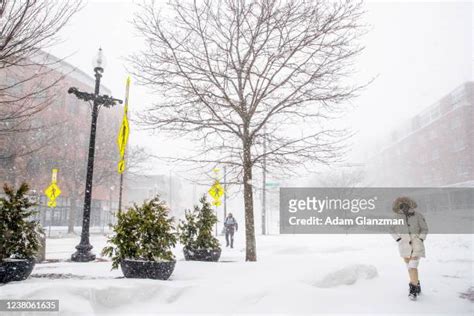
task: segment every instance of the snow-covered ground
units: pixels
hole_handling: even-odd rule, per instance
[[[468,291],[473,285],[473,235],[431,235],[426,242],[427,258],[420,263],[420,271],[423,293],[416,303],[407,299],[407,270],[398,255],[396,244],[388,235],[279,235],[258,237],[258,262],[246,264],[243,236],[239,235],[236,241],[237,247],[233,249],[224,248],[220,263],[186,262],[179,248],[175,251],[178,261],[172,277],[167,281],[135,279],[124,279],[120,270],[111,271],[111,262],[74,263],[66,262],[80,238],[47,239],[47,259],[64,259],[60,262],[37,264],[31,277],[27,281],[10,283],[0,287],[1,298],[20,299],[59,299],[61,314],[77,313],[92,314],[213,313],[303,313],[442,314],[460,314],[473,315],[473,303],[466,299],[460,298],[460,294]],[[91,239],[95,253],[99,253],[105,243],[105,236],[93,235]]]

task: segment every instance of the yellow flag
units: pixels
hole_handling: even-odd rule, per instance
[[[125,153],[128,141],[130,129],[129,127],[128,116],[129,93],[130,85],[131,80],[129,75],[126,82],[126,93],[124,107],[124,114],[121,126],[118,134],[117,141],[119,151],[120,155],[120,160],[118,164],[118,173],[123,173],[125,169]]]
[[[125,160],[123,159],[121,159],[118,164],[118,173],[120,173],[120,174],[124,172],[125,168]]]
[[[122,124],[120,128],[117,140],[117,141],[121,159],[122,158],[124,157],[127,144],[129,135],[129,126],[128,119],[126,115],[123,116]]]

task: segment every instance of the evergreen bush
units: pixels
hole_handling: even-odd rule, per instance
[[[30,219],[36,212],[33,208],[34,204],[27,195],[29,187],[26,183],[22,183],[18,190],[5,184],[3,188],[6,197],[0,197],[0,261],[10,258],[21,259],[29,259],[35,257],[40,247],[40,235],[43,231],[39,223]]]
[[[205,194],[200,200],[201,207],[195,205],[193,211],[189,210],[185,211],[185,219],[180,221],[178,228],[180,242],[184,245],[184,247],[191,250],[202,249],[211,250],[220,249],[220,244],[218,239],[212,235],[214,226],[217,222],[217,217],[212,209],[211,205],[207,200]]]
[[[173,223],[175,218],[169,217],[169,211],[165,203],[158,196],[145,202],[140,206],[135,205],[124,212],[118,213],[117,218],[117,224],[112,226],[114,233],[108,240],[108,245],[103,249],[102,255],[112,257],[112,268],[116,270],[123,259],[128,259],[154,261],[174,261],[174,256],[171,250],[176,244],[177,240],[177,235]]]

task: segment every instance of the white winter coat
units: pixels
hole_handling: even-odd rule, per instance
[[[414,201],[406,197],[402,197],[395,200],[393,204],[393,210],[395,213],[395,217],[404,220],[405,225],[393,226],[391,230],[393,239],[398,242],[399,251],[401,257],[425,257],[425,251],[424,240],[426,239],[428,232],[428,227],[423,215],[415,210],[417,205]],[[400,203],[407,203],[411,207],[405,215],[400,209]]]

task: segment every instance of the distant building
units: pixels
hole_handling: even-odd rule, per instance
[[[192,206],[183,204],[182,197],[182,192],[183,186],[179,179],[163,175],[127,175],[125,179],[125,185],[127,189],[127,196],[124,201],[124,205],[140,204],[144,201],[152,198],[158,195],[171,208],[173,216],[177,216],[183,212],[185,207],[190,207]]]
[[[17,186],[25,180],[30,187],[41,195],[41,204],[45,203],[43,192],[51,180],[51,168],[59,168],[58,183],[62,191],[56,210],[58,214],[57,222],[52,224],[63,225],[68,211],[71,207],[77,208],[76,223],[81,223],[84,190],[91,116],[91,107],[88,103],[78,99],[73,95],[67,93],[69,87],[73,86],[83,91],[94,92],[95,79],[72,65],[51,55],[44,53],[39,57],[48,61],[41,63],[43,73],[46,66],[48,74],[15,87],[15,94],[26,95],[34,89],[38,90],[48,85],[53,78],[62,78],[56,85],[35,96],[30,102],[43,102],[46,106],[32,117],[31,122],[36,129],[25,133],[0,134],[0,183],[9,183]],[[122,118],[123,106],[102,109],[99,114],[97,131],[92,209],[92,223],[104,212],[115,207],[118,199],[118,175],[116,171],[118,156],[116,137]],[[7,86],[31,77],[31,72],[39,71],[37,66],[19,68],[11,67],[0,73],[0,86]],[[111,95],[110,90],[102,84],[101,94]]]
[[[374,186],[474,186],[474,82],[468,82],[463,84],[434,104],[430,106],[406,122],[398,129],[392,132],[389,139],[385,139],[384,143],[368,161],[369,173]]]

